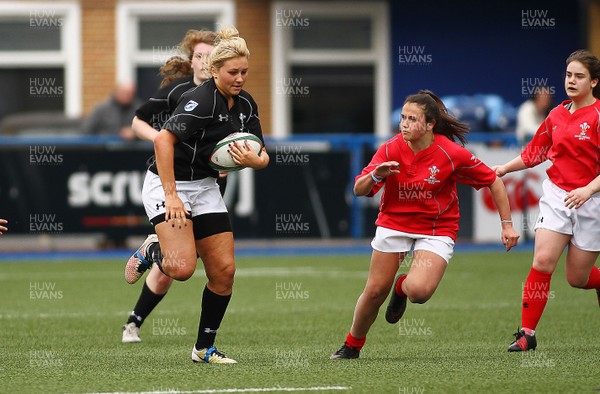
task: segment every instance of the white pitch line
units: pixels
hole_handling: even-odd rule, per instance
[[[109,392],[87,393],[85,394],[207,394],[230,393],[247,393],[270,392],[287,392],[310,391],[341,391],[350,390],[353,388],[346,386],[318,386],[316,387],[281,387],[259,388],[242,388],[220,389],[188,390],[181,391],[179,390],[157,391],[129,392]]]

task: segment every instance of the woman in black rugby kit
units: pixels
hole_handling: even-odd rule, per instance
[[[208,165],[209,157],[217,142],[233,132],[242,131],[251,133],[263,139],[256,104],[251,96],[242,89],[247,76],[249,52],[245,40],[241,38],[235,28],[226,28],[219,32],[209,59],[212,78],[183,95],[177,108],[155,139],[155,161],[149,168],[142,192],[145,209],[156,230],[160,244],[154,243],[139,251],[140,263],[137,267],[128,267],[127,272],[138,273],[154,263],[166,274],[176,280],[188,280],[195,271],[197,254],[202,258],[208,282],[204,289],[197,341],[192,352],[192,360],[196,362],[219,363],[236,363],[214,347],[215,338],[231,296],[235,271],[233,235],[227,211],[216,182],[219,173]],[[258,155],[247,145],[232,143],[229,149],[235,162],[246,167],[261,169],[268,165],[269,158],[264,147]]]
[[[163,79],[159,90],[137,110],[131,126],[138,138],[153,141],[165,120],[169,118],[175,109],[182,94],[210,78],[210,73],[208,63],[208,56],[214,45],[216,33],[211,31],[198,30],[190,29],[179,45],[180,51],[187,55],[187,60],[178,56],[170,58],[160,69]],[[168,292],[173,280],[155,267],[148,275],[135,306],[123,327],[122,338],[122,343],[136,343],[141,341],[139,332],[143,322]],[[156,234],[150,234],[139,248],[144,249],[151,243],[158,241]],[[131,265],[139,264],[138,251],[131,256]],[[225,177],[219,179],[220,187],[224,190]],[[137,276],[130,276],[137,281]]]

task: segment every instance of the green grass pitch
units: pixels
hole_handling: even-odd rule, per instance
[[[340,347],[350,326],[354,305],[364,285],[370,256],[331,256],[238,258],[234,294],[217,339],[218,348],[240,362],[236,365],[193,364],[189,356],[196,337],[202,288],[205,282],[202,269],[186,283],[175,283],[168,295],[146,321],[141,329],[142,344],[121,344],[121,328],[138,296],[142,284],[127,285],[123,278],[123,260],[0,263],[0,283],[2,306],[0,313],[0,393],[182,392],[195,393],[254,392],[441,393],[593,392],[600,390],[599,312],[595,292],[573,289],[565,282],[563,258],[554,276],[548,305],[538,329],[538,348],[535,352],[507,353],[507,348],[520,321],[520,299],[523,282],[530,268],[530,253],[459,253],[455,255],[436,294],[425,305],[410,305],[399,325],[388,325],[383,318],[384,305],[358,360],[328,360],[329,355]]]

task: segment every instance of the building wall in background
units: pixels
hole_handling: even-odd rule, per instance
[[[522,92],[530,81],[543,80],[555,88],[558,101],[564,99],[563,78],[566,58],[572,51],[584,47],[586,43],[579,42],[580,26],[588,21],[588,15],[581,15],[576,4],[559,0],[507,2],[454,1],[446,2],[426,0],[418,2],[391,2],[392,12],[393,108],[399,108],[406,96],[424,88],[431,89],[440,96],[462,94],[497,94],[516,107],[528,98]],[[591,5],[589,39],[598,45],[600,24],[598,0]],[[595,54],[600,56],[600,49],[596,47]]]
[[[83,113],[88,114],[93,107],[108,96],[114,89],[116,82],[116,48],[115,25],[115,0],[96,1],[92,0],[80,0],[82,12],[82,37],[83,105]]]
[[[565,57],[575,49],[587,46],[596,54],[600,54],[600,0],[581,0],[576,3],[556,0],[529,0],[518,3],[465,1],[439,2],[426,0],[418,3],[391,1],[389,17],[392,35],[390,44],[393,94],[392,108],[398,108],[406,95],[422,88],[430,88],[440,95],[459,94],[494,93],[516,106],[526,99],[522,93],[523,86],[529,78],[544,80],[556,88],[558,98],[563,99],[562,79]],[[108,96],[115,86],[117,77],[116,40],[126,40],[128,37],[116,37],[116,6],[123,3],[155,4],[168,2],[153,0],[102,1],[78,0],[81,13],[81,115],[86,115],[99,102]],[[258,102],[262,122],[266,133],[271,133],[271,90],[272,58],[270,42],[275,25],[269,9],[275,0],[233,0],[235,11],[235,24],[248,42],[251,52],[251,71],[247,87]],[[412,54],[421,55],[422,61],[400,61],[400,56]],[[587,24],[587,42],[580,42],[580,30]],[[53,4],[50,0],[31,2],[33,8],[40,4]],[[2,1],[3,4],[27,4],[27,2]],[[195,2],[173,0],[172,3],[191,4]],[[313,1],[309,3],[326,4],[332,1]],[[357,0],[353,3],[370,3],[366,0]]]

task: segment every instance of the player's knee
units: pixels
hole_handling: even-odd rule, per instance
[[[173,279],[180,281],[184,281],[192,277],[195,271],[196,266],[196,262],[195,257],[190,255],[179,259],[172,259],[168,261],[163,262],[163,272]]]
[[[430,290],[425,288],[419,288],[417,289],[411,289],[407,295],[411,303],[422,304],[428,301],[431,297],[433,293],[434,292]]]
[[[380,300],[383,302],[387,296],[390,290],[381,286],[368,286],[370,287],[364,289],[363,296],[371,300]]]
[[[550,254],[545,253],[541,252],[536,254],[535,259],[533,263],[533,268],[540,272],[549,273],[553,273],[555,267],[557,263],[556,258]]]
[[[230,290],[233,286],[235,273],[235,264],[225,264],[216,269],[211,270],[209,277],[212,287],[221,291],[226,291]]]
[[[224,280],[230,281],[233,283],[234,278],[236,270],[234,264],[229,264],[221,270],[220,275]]]
[[[187,268],[179,268],[173,269],[168,272],[168,275],[172,278],[179,281],[185,281],[192,277],[194,273],[195,270]]]
[[[588,277],[576,275],[567,275],[567,280],[570,286],[574,287],[575,288],[585,288],[588,281]]]
[[[228,268],[224,270],[220,272],[220,274],[216,280],[218,282],[219,286],[225,289],[229,289],[233,287],[235,271],[235,268]]]

